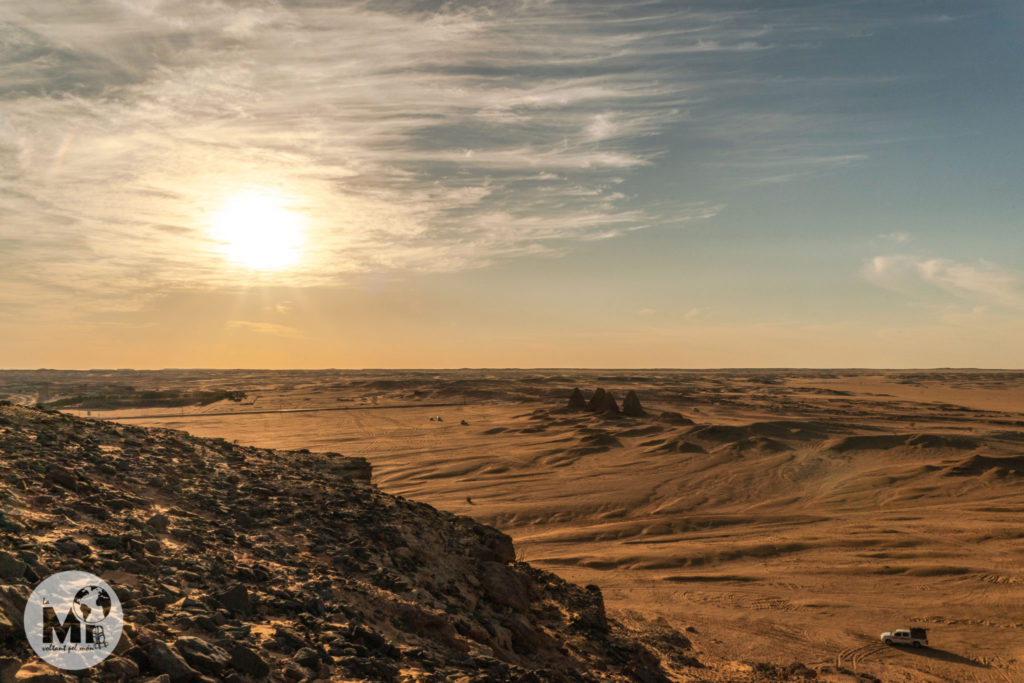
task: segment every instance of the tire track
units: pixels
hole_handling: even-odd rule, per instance
[[[847,648],[836,655],[836,667],[842,667],[844,661],[848,662],[855,671],[857,664],[887,649],[888,646],[880,642],[869,641],[861,645]]]

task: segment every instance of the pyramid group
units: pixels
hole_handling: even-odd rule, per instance
[[[570,396],[567,408],[571,411],[587,411],[606,416],[613,416],[624,415],[632,417],[641,417],[646,415],[635,391],[630,390],[626,396],[621,409],[612,393],[601,388],[595,390],[588,402],[581,389],[576,387]]]

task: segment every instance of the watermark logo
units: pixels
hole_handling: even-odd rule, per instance
[[[44,660],[55,667],[68,670],[85,669],[101,662],[112,653],[121,636],[123,625],[123,611],[117,595],[107,583],[93,574],[79,571],[67,571],[52,575],[40,583],[30,595],[24,613],[24,624],[26,635],[35,652]]]

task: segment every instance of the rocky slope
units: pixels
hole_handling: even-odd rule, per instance
[[[30,650],[21,627],[21,611],[31,587],[53,572],[75,569],[96,573],[113,585],[125,608],[126,629],[115,655],[85,675],[95,680],[159,680],[174,683],[207,680],[539,681],[666,680],[663,665],[695,665],[685,637],[661,625],[641,641],[607,618],[598,587],[579,587],[517,561],[511,539],[494,529],[376,489],[366,460],[327,453],[263,450],[169,430],[132,427],[6,404],[0,412],[0,679],[58,681],[70,678],[42,665]]]

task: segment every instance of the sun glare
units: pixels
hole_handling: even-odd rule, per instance
[[[251,269],[260,270],[280,270],[295,264],[300,258],[305,239],[305,225],[301,215],[284,207],[278,199],[270,195],[254,191],[249,191],[231,197],[215,215],[213,221],[213,232],[216,239],[222,243],[222,252],[228,260]]]

